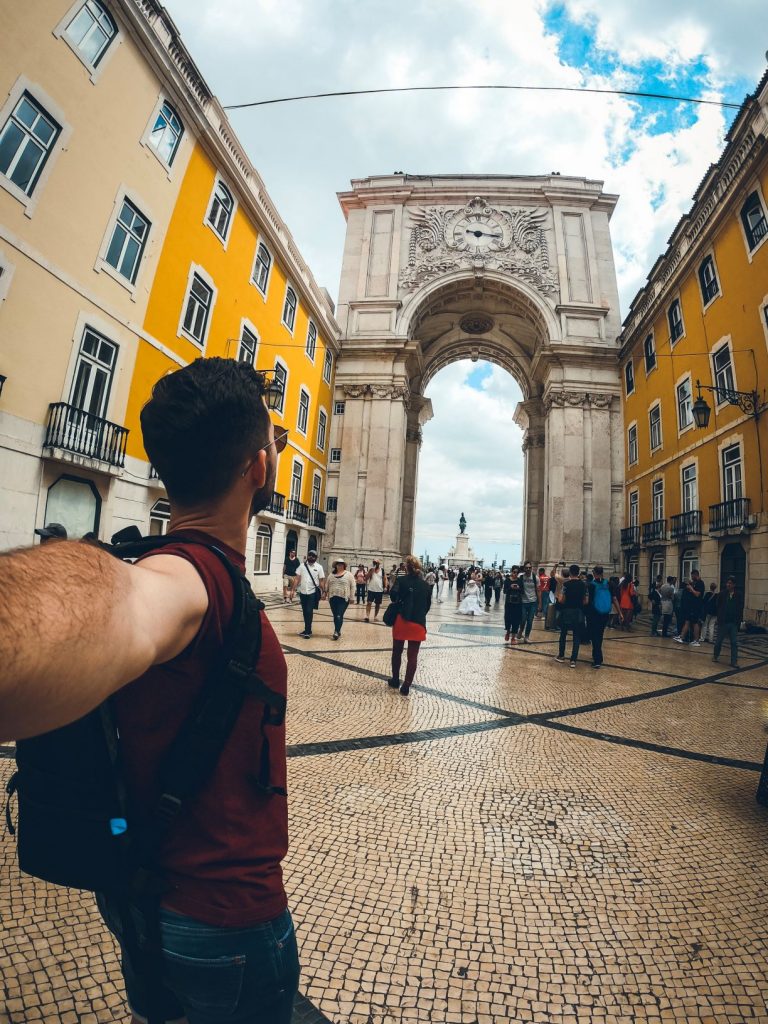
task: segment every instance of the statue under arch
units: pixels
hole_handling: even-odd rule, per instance
[[[619,533],[622,513],[623,457],[619,378],[615,344],[620,324],[609,220],[618,197],[603,193],[601,182],[558,176],[393,176],[358,179],[339,198],[348,223],[337,315],[344,336],[338,366],[331,443],[339,452],[329,466],[328,493],[337,509],[329,514],[329,550],[353,560],[379,555],[395,560],[412,550],[421,430],[432,414],[423,390],[436,372],[460,358],[489,359],[514,373],[525,396],[514,416],[524,431],[525,473],[523,557],[544,564],[561,559],[612,566],[620,558]]]

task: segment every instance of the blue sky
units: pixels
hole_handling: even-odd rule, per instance
[[[222,104],[307,92],[410,85],[509,83],[670,92],[740,102],[763,74],[768,37],[765,0],[517,0],[417,0],[405,9],[388,7],[377,0],[194,0],[164,0],[194,58]],[[346,227],[335,195],[353,178],[402,170],[415,174],[464,173],[542,174],[552,171],[604,180],[606,190],[621,196],[611,223],[622,316],[656,260],[710,163],[718,158],[733,113],[719,108],[580,93],[480,92],[353,97],[232,112],[231,121],[320,284],[336,296]],[[417,550],[446,548],[455,534],[459,512],[466,511],[473,542],[493,554],[502,539],[508,546],[507,560],[517,557],[522,497],[520,436],[509,418],[520,393],[509,375],[496,368],[456,364],[437,375],[430,386],[454,399],[424,430],[417,512]],[[457,409],[464,415],[466,441],[455,433]],[[466,507],[456,510],[455,484]]]

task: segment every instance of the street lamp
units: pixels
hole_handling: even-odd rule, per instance
[[[768,402],[761,400],[758,391],[741,391],[720,387],[703,386],[697,378],[696,384],[698,395],[691,409],[693,418],[697,428],[707,428],[711,413],[711,408],[701,394],[702,390],[716,393],[718,400],[723,401],[740,408],[743,413],[751,416],[756,420],[768,406]]]
[[[268,408],[272,411],[279,409],[281,405],[283,393],[283,388],[282,384],[276,377],[274,371],[265,371],[257,370],[263,379],[263,386],[262,393]]]

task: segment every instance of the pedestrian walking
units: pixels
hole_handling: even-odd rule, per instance
[[[523,591],[521,626],[518,631],[518,639],[525,643],[530,643],[530,635],[538,606],[539,592],[539,585],[537,576],[533,572],[531,562],[527,560],[524,565],[524,570],[521,580]]]
[[[703,608],[704,622],[703,628],[701,634],[701,640],[710,643],[714,643],[716,635],[717,617],[717,584],[713,581],[710,585],[709,593],[705,596]]]
[[[363,564],[359,564],[355,574],[356,591],[355,592],[356,604],[360,604],[365,602],[366,592],[367,570]]]
[[[661,598],[661,605],[662,625],[661,636],[666,639],[669,635],[669,629],[674,613],[674,595],[675,591],[674,582],[674,577],[668,575],[666,582],[659,587],[659,591]]]
[[[515,646],[518,642],[517,634],[520,628],[522,616],[522,603],[523,591],[519,576],[518,566],[513,566],[503,584],[504,600],[504,610],[505,642],[509,642]]]
[[[579,566],[574,564],[569,567],[569,577],[563,581],[560,597],[561,609],[561,620],[558,655],[555,660],[561,663],[565,661],[565,650],[568,631],[572,632],[573,636],[570,667],[575,668],[577,663],[585,608],[588,600],[587,585],[585,581],[579,578]]]
[[[553,567],[550,573],[547,581],[546,602],[542,598],[542,603],[546,606],[545,617],[545,629],[548,631],[557,631],[559,627],[556,620],[558,607],[556,599],[558,582],[556,572],[556,567]]]
[[[635,585],[633,581],[629,576],[625,576],[619,584],[618,601],[621,628],[630,632],[634,614],[637,597],[637,593]]]
[[[603,655],[602,648],[605,629],[612,611],[619,612],[615,594],[611,587],[609,582],[604,579],[604,569],[600,564],[593,568],[592,579],[588,584],[588,595],[587,620],[590,632],[592,651],[592,664],[595,669],[601,668],[603,663]]]
[[[333,563],[332,570],[326,581],[326,592],[334,623],[334,632],[332,638],[335,641],[339,639],[342,630],[344,615],[355,593],[356,585],[352,573],[348,570],[346,560],[338,559]]]
[[[397,613],[392,629],[393,642],[391,664],[391,677],[388,684],[391,688],[399,688],[400,695],[407,696],[409,692],[416,672],[419,650],[427,635],[426,618],[431,606],[432,590],[421,577],[421,562],[415,555],[409,555],[405,562],[406,574],[398,577],[392,592],[392,600],[397,609]],[[405,677],[400,685],[400,674],[403,650],[407,641],[408,647]]]
[[[725,588],[721,588],[717,601],[717,637],[715,643],[713,655],[713,661],[718,662],[724,639],[728,637],[730,644],[730,663],[732,667],[738,667],[738,633],[743,613],[743,595],[737,591],[735,577],[729,576],[726,581]]]
[[[294,593],[295,593],[294,580],[300,566],[300,562],[296,555],[296,551],[292,548],[287,552],[283,566],[283,599],[285,604],[293,603]]]
[[[536,618],[540,618],[545,617],[548,605],[548,598],[549,576],[544,568],[540,567],[538,571],[539,594]]]
[[[467,578],[467,574],[463,567],[458,570],[456,581],[456,585],[457,603],[460,603],[462,599],[466,585]]]
[[[483,587],[485,599],[485,609],[489,608],[494,595],[494,578],[492,573],[488,570],[486,570],[483,579]]]
[[[705,586],[697,569],[692,569],[690,579],[685,583],[681,601],[681,615],[683,623],[683,627],[679,635],[674,637],[675,641],[682,644],[689,640],[691,648],[701,646],[699,636],[702,617],[703,600],[705,592]]]
[[[382,564],[379,559],[373,559],[371,568],[367,574],[367,601],[364,622],[370,622],[371,609],[374,608],[374,623],[377,621],[384,593],[387,585]]]
[[[663,614],[661,609],[662,599],[660,590],[663,580],[663,576],[657,576],[656,580],[652,583],[649,592],[649,599],[651,603],[651,617],[650,636],[660,636],[658,628]]]
[[[494,576],[493,587],[494,585],[494,604],[497,605],[500,603],[501,594],[504,580],[502,573],[498,570]]]
[[[448,581],[448,590],[449,594],[453,592],[455,579],[456,575],[455,571],[451,568],[449,568],[447,573]]]
[[[317,552],[313,550],[308,552],[307,557],[299,567],[294,578],[294,591],[298,590],[304,621],[304,629],[298,635],[305,639],[310,639],[312,632],[314,611],[319,607],[320,602],[324,595],[325,575],[323,568],[317,561]]]

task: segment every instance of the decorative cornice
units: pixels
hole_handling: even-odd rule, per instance
[[[354,399],[367,397],[379,399],[402,400],[407,402],[410,397],[410,389],[406,386],[390,384],[369,384],[344,384],[340,385],[342,392],[346,398]]]
[[[573,408],[580,407],[593,407],[597,409],[610,409],[618,400],[618,396],[605,393],[595,393],[563,389],[564,390],[551,391],[543,398],[544,407],[547,412],[554,407],[560,408],[569,407]]]

